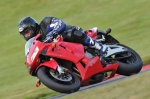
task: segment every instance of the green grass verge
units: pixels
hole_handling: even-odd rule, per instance
[[[31,77],[27,72],[26,68],[24,64],[25,59],[24,54],[24,46],[25,42],[18,32],[17,25],[19,20],[23,17],[27,16],[31,16],[35,18],[39,22],[43,17],[48,16],[55,16],[60,18],[64,20],[67,24],[80,26],[84,29],[92,28],[96,26],[100,29],[105,30],[109,27],[113,28],[112,35],[122,43],[132,48],[138,52],[142,58],[144,63],[145,64],[150,62],[150,52],[149,54],[150,48],[149,36],[150,16],[149,10],[150,8],[150,1],[146,0],[133,0],[135,1],[127,0],[104,0],[106,1],[99,0],[95,1],[89,0],[78,0],[74,1],[68,0],[32,0],[28,1],[18,0],[3,0],[0,4],[0,32],[1,36],[0,43],[1,48],[0,55],[1,55],[0,62],[0,99],[41,99],[38,97],[44,98],[48,95],[50,96],[54,95],[59,94],[49,89],[42,85],[42,86],[36,89],[35,84],[38,78]],[[146,77],[138,78],[142,80]],[[132,84],[136,84],[136,80],[135,82]]]

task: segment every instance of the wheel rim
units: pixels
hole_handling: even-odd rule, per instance
[[[67,73],[60,74],[57,72],[53,70],[49,70],[49,72],[51,75],[53,77],[57,80],[65,82],[69,82],[73,79],[72,78],[71,74]]]
[[[131,56],[127,58],[120,60],[120,62],[131,64],[138,62],[137,61],[137,59],[135,55],[131,52],[130,51],[131,55]]]

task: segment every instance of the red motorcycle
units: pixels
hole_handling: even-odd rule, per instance
[[[41,42],[41,35],[39,34],[35,37],[27,41],[25,48],[26,58],[27,56],[26,64],[28,71],[32,76],[36,76],[39,80],[37,84],[37,86],[39,86],[41,81],[45,86],[46,86],[51,89],[62,93],[71,93],[79,90],[81,86],[85,86],[103,81],[113,77],[116,73],[118,74],[127,76],[138,73],[141,70],[142,66],[142,61],[140,57],[135,51],[128,47],[119,43],[115,38],[110,35],[111,29],[107,29],[106,33],[100,30],[97,30],[97,28],[93,28],[93,29],[86,30],[85,33],[90,36],[98,42],[102,42],[102,43],[107,45],[108,49],[104,55],[100,55],[98,50],[93,49],[82,45],[78,43],[68,42],[63,41],[63,39],[60,35],[55,39],[52,42],[48,43]]]

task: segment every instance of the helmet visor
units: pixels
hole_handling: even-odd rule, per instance
[[[25,37],[29,37],[31,34],[32,30],[30,29],[28,29],[20,33],[22,35]]]

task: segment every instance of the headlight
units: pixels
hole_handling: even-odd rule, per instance
[[[39,49],[40,48],[36,47],[31,57],[31,61],[33,62],[39,50]]]

